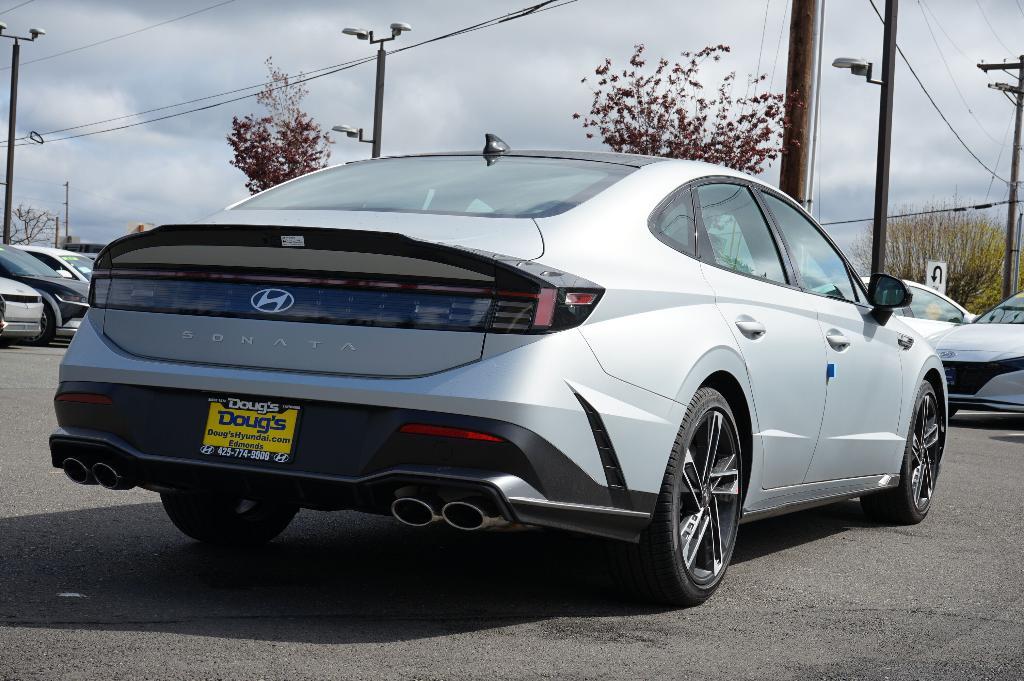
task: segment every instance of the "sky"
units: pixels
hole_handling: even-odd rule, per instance
[[[265,81],[267,57],[292,75],[371,55],[370,46],[340,32],[349,25],[386,31],[391,22],[405,21],[414,29],[390,45],[397,47],[446,33],[529,5],[532,0],[162,0],[0,0],[0,17],[17,36],[41,26],[47,35],[22,47],[17,136],[59,130],[191,100]],[[383,142],[384,155],[482,147],[483,133],[496,132],[514,148],[601,149],[599,140],[587,140],[573,112],[588,110],[592,92],[580,80],[606,57],[623,65],[636,43],[646,43],[650,57],[677,58],[680,52],[723,42],[733,49],[722,63],[703,72],[709,89],[728,71],[737,72],[738,88],[755,72],[766,74],[771,91],[784,90],[790,0],[579,0],[562,7],[393,55],[388,59]],[[1024,3],[1020,0],[902,0],[898,28],[899,44],[943,113],[968,147],[1001,177],[995,180],[957,141],[902,62],[897,63],[890,196],[893,209],[956,198],[971,204],[1007,198],[1013,106],[987,84],[1011,78],[1002,72],[981,73],[976,62],[1012,59],[1024,49]],[[225,97],[64,133],[44,134],[45,144],[16,146],[15,202],[63,213],[64,181],[70,182],[70,232],[85,241],[106,242],[124,234],[132,222],[177,223],[195,221],[247,196],[244,174],[232,167],[226,137],[233,117],[260,111],[253,98],[118,131],[65,140],[56,138],[135,122],[229,99]],[[867,0],[825,0],[820,137],[813,212],[824,222],[868,217],[872,214],[879,88],[829,65],[835,57],[863,57],[881,65],[882,25]],[[338,124],[372,127],[373,63],[312,80],[303,108],[326,129]],[[332,146],[332,164],[368,157],[371,146],[342,137]],[[869,223],[828,227],[847,249]],[[194,12],[192,16],[65,55],[59,54]],[[10,42],[0,44],[0,84],[9,79]],[[1005,206],[989,211],[994,220],[1004,221]],[[778,161],[763,176],[777,182]],[[0,116],[7,117],[7,97],[1,95]]]

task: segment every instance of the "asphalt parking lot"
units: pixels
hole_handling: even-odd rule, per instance
[[[1024,679],[1024,416],[966,414],[955,418],[935,506],[926,522],[916,527],[874,527],[854,501],[743,526],[727,580],[717,595],[700,609],[676,610],[639,606],[617,596],[604,572],[600,542],[550,533],[469,534],[440,527],[414,531],[382,517],[303,511],[279,540],[260,550],[232,551],[199,545],[176,533],[153,493],[75,486],[48,463],[47,436],[55,424],[51,404],[62,348],[0,348],[0,679],[208,679],[703,678]],[[175,428],[172,414],[153,414],[152,428]]]

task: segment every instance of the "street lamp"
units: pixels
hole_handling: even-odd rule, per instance
[[[878,80],[872,78],[873,64],[865,59],[855,58],[839,58],[833,61],[833,67],[850,70],[852,75],[864,77],[868,83],[876,84],[881,86],[876,164],[876,179],[871,262],[871,273],[884,272],[887,223],[889,176],[895,68],[898,0],[886,0],[883,42],[882,79]]]
[[[377,61],[373,130],[373,136],[370,141],[363,138],[362,129],[351,128],[347,126],[338,126],[334,129],[339,132],[343,132],[349,137],[358,139],[372,144],[372,158],[380,157],[381,144],[385,66],[386,52],[384,48],[384,43],[391,41],[405,32],[411,31],[412,27],[407,23],[397,22],[390,25],[391,33],[390,37],[382,38],[375,38],[373,31],[360,28],[346,28],[341,32],[346,35],[350,35],[360,40],[366,40],[371,44],[378,44]],[[340,131],[336,128],[346,128]]]
[[[28,37],[5,34],[7,27],[6,23],[0,21],[0,37],[7,38],[13,40],[9,113],[7,145],[5,188],[5,201],[2,240],[4,244],[9,244],[11,239],[11,220],[13,193],[14,158],[18,77],[20,57],[20,41],[34,41],[47,32],[40,28],[30,28]]]
[[[350,138],[356,138],[359,142],[374,143],[374,139],[364,139],[364,132],[363,128],[357,128],[345,125],[336,125],[332,127],[332,131],[344,134]]]

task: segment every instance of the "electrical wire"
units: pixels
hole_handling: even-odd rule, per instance
[[[1011,54],[1012,50],[1001,40],[987,16],[979,0],[974,0],[979,10],[984,21],[997,41],[1003,48],[1007,54]]]
[[[1009,201],[1003,201],[995,202],[949,208],[921,211],[887,216],[887,220],[891,220],[901,218],[943,213],[956,212],[964,212],[970,210],[982,210],[1009,203]],[[821,222],[821,226],[839,225],[874,221],[873,217],[866,218]]]
[[[994,166],[998,168],[1007,144],[1010,130],[1015,120],[1015,116],[1011,116],[1007,124],[1002,141],[999,147],[999,152]],[[985,200],[988,200],[990,194],[994,183],[995,178],[994,176],[990,178],[990,180],[988,187],[986,191]]]
[[[1009,181],[1000,176],[986,164],[981,159],[966,143],[950,122],[936,102],[920,78],[903,51],[897,43],[897,51],[913,77],[935,110],[960,144],[977,163],[991,175],[1003,182]],[[879,19],[884,24],[884,18],[875,3],[875,0],[868,0]]]
[[[781,50],[782,41],[790,9],[790,3],[786,1],[784,8],[778,37],[777,46],[770,79],[770,89],[774,91],[775,76]]]
[[[995,144],[1000,144],[1000,140],[995,137],[986,129],[969,104],[957,82],[929,21],[923,5],[920,0],[918,0],[918,6],[920,10],[929,34],[936,48],[938,54],[945,68],[947,74],[962,103],[981,131]]]
[[[21,3],[0,11],[0,14],[4,14],[17,9],[35,1],[33,0],[26,0]]]
[[[77,47],[21,62],[22,67],[30,64],[52,59],[108,43],[131,36],[194,16],[234,2],[237,0],[223,0],[217,3],[183,15],[169,19],[147,26],[122,34]],[[0,70],[9,70],[10,66],[1,68]]]
[[[289,85],[279,85],[267,89],[265,82],[144,111],[40,133],[44,138],[49,135],[78,130],[186,105],[258,88],[255,92],[201,106],[119,126],[69,135],[46,141],[50,143],[122,130],[211,109],[257,96],[262,91],[272,91],[307,82],[376,60],[375,54],[369,56],[314,70],[291,81]],[[393,50],[389,54],[394,54],[446,39],[458,36],[578,2],[580,0],[545,0],[545,1],[462,28]],[[35,143],[28,141],[28,136],[15,138],[16,146],[25,146]],[[0,146],[7,146],[5,141]]]

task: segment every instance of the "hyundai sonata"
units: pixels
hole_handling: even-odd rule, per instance
[[[201,224],[170,225],[115,241],[96,260],[88,315],[63,360],[55,402],[59,428],[51,437],[52,462],[76,482],[157,491],[173,524],[195,540],[253,545],[275,538],[301,508],[389,513],[409,526],[443,523],[466,531],[516,524],[577,532],[611,539],[611,568],[623,585],[645,599],[683,605],[702,602],[719,586],[733,553],[739,523],[856,496],[869,516],[886,522],[919,523],[931,505],[946,434],[946,389],[942,366],[929,345],[891,314],[911,301],[902,281],[877,274],[866,290],[836,245],[802,209],[776,190],[741,173],[701,163],[608,153],[515,152],[492,137],[483,153],[450,153],[355,162],[306,175],[232,206]]]

